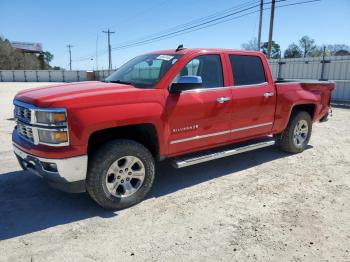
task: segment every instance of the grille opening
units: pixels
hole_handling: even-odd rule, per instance
[[[31,127],[29,126],[24,125],[20,123],[17,123],[17,127],[19,135],[23,137],[28,140],[33,141],[33,131]]]
[[[45,171],[54,172],[58,172],[57,165],[55,163],[43,162],[41,160],[41,164],[43,168]]]
[[[28,124],[31,120],[31,111],[30,109],[15,105],[14,113],[15,117],[25,122],[28,122]]]

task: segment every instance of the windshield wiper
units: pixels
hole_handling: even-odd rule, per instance
[[[132,85],[132,83],[130,82],[119,80],[111,80],[113,81],[109,81],[107,82],[113,83],[117,83],[121,84]]]

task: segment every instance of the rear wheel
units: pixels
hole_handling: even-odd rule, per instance
[[[151,188],[154,180],[154,160],[150,152],[142,145],[130,140],[116,140],[106,144],[92,157],[88,172],[86,184],[87,190],[91,197],[101,206],[108,209],[121,209],[129,207],[142,201]]]
[[[296,111],[292,116],[289,122],[287,127],[282,134],[278,137],[278,143],[282,150],[292,153],[299,153],[303,151],[307,146],[311,136],[312,128],[312,123],[310,115],[304,111]]]

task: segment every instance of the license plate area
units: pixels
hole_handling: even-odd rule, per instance
[[[39,160],[32,157],[31,157],[25,153],[15,147],[14,148],[14,152],[17,156],[19,161],[21,162],[21,166],[26,170],[42,178],[43,177],[38,170],[40,167]]]

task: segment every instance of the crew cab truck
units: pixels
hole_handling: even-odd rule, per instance
[[[13,132],[14,151],[22,168],[41,177],[54,187],[70,192],[87,192],[102,207],[110,209],[122,209],[142,201],[150,190],[155,177],[155,162],[171,157],[175,167],[179,168],[268,146],[277,145],[283,150],[292,153],[300,153],[305,149],[310,139],[313,122],[326,120],[330,109],[330,98],[336,84],[329,82],[274,82],[265,56],[261,52],[215,49],[196,49],[178,48],[174,50],[157,51],[136,57],[122,66],[103,82],[94,81],[62,84],[22,91],[17,94],[14,100],[14,113],[17,124]]]

